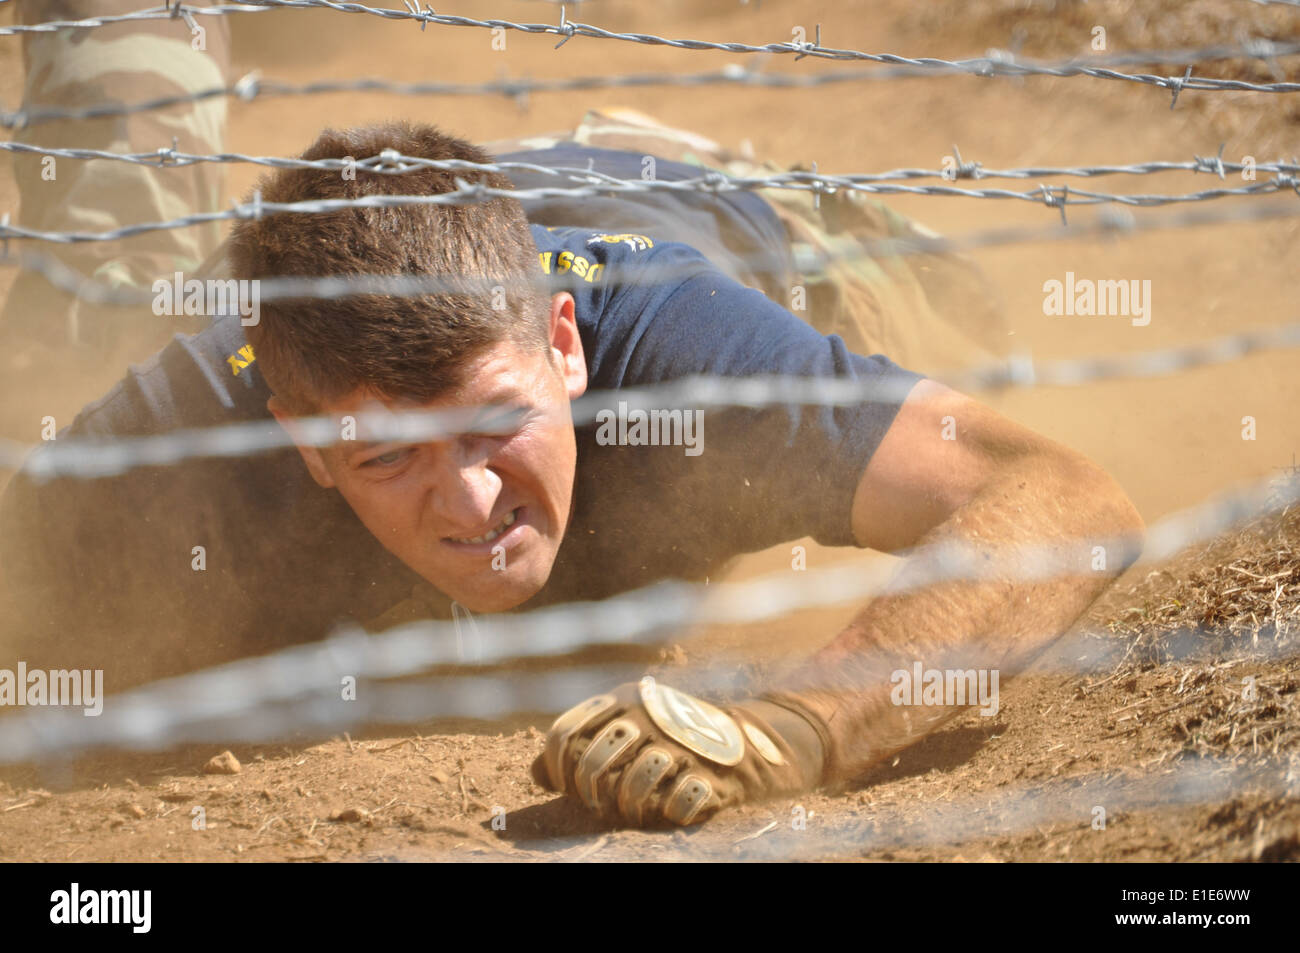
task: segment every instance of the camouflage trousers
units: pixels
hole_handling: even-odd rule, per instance
[[[129,104],[229,85],[230,33],[226,17],[205,17],[190,24],[180,17],[23,34],[24,88],[22,111],[30,117],[12,141],[43,149],[88,149],[119,153],[153,153],[169,148],[192,153],[219,153],[224,143],[228,103],[222,96],[145,111],[89,118],[46,115],[101,104]],[[175,218],[195,212],[215,210],[224,200],[224,165],[204,162],[170,169],[106,159],[69,158],[27,152],[14,154],[13,167],[20,200],[17,223],[27,228],[61,232],[103,232],[129,224]],[[194,271],[223,237],[220,222],[147,233],[124,239],[63,244],[24,242],[25,249],[48,254],[76,272],[111,286],[130,285],[148,289],[158,276]],[[123,325],[141,323],[121,309],[100,309],[52,286],[39,272],[19,272],[0,318],[11,353],[25,344],[104,350],[121,336]],[[18,19],[25,24],[122,14],[144,8],[137,0],[19,0]],[[177,328],[173,326],[156,335],[163,339]]]
[[[973,264],[956,254],[869,254],[865,244],[887,238],[931,237],[933,233],[861,193],[838,191],[814,202],[810,192],[768,188],[763,192],[790,234],[794,262],[830,261],[800,275],[809,303],[795,312],[823,333],[836,333],[858,353],[881,353],[921,371],[960,366],[986,358],[1005,342],[1001,313],[987,281]],[[227,17],[208,17],[199,36],[180,18],[24,35],[25,111],[144,100],[230,84],[230,38]],[[18,154],[14,160],[21,198],[19,222],[26,227],[57,231],[98,231],[220,208],[225,167],[215,162],[163,168],[104,159],[57,158],[52,178],[41,155]],[[15,136],[16,141],[46,147],[92,148],[121,153],[151,153],[170,147],[199,154],[223,151],[228,99],[218,97],[122,116],[41,120],[38,115]],[[80,347],[108,356],[129,334],[142,356],[177,329],[177,324],[138,326],[152,315],[123,316],[122,309],[92,307],[28,271],[19,274],[0,321],[11,344],[31,341],[52,348]],[[571,131],[483,144],[495,154],[568,142],[635,151],[742,177],[785,171],[777,164],[734,153],[695,133],[669,127],[644,114],[617,108],[586,113]],[[118,241],[40,246],[77,271],[109,284],[149,288],[156,277],[195,272],[219,247],[223,229],[216,224],[151,232]],[[24,23],[124,12],[140,7],[137,0],[21,0]]]

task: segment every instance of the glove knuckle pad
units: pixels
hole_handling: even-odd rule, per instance
[[[575,785],[577,793],[590,808],[600,810],[599,785],[602,777],[620,756],[630,748],[642,735],[641,729],[630,719],[620,718],[613,721],[600,731],[587,747],[580,758],[575,773]]]
[[[553,724],[547,738],[544,752],[546,768],[554,790],[565,791],[564,758],[572,738],[592,722],[608,713],[617,703],[615,696],[607,693],[590,698],[560,715]]]
[[[700,775],[688,773],[679,780],[666,799],[663,810],[664,817],[671,822],[683,826],[691,824],[706,808],[713,795],[713,787],[707,778]]]
[[[641,825],[647,801],[673,766],[673,756],[669,751],[658,747],[649,747],[642,752],[625,772],[619,789],[618,810],[623,817],[635,824]]]

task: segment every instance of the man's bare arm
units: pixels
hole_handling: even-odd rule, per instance
[[[995,564],[1000,547],[1049,547],[1053,556],[1079,568],[1071,574],[1020,582],[1013,572],[999,572],[991,579],[913,587],[875,599],[831,642],[784,683],[830,728],[827,778],[848,778],[909,745],[962,710],[957,707],[896,706],[891,699],[891,674],[898,670],[959,668],[999,670],[1001,680],[1025,665],[1061,635],[1139,552],[1143,524],[1132,504],[1112,478],[1084,457],[1012,422],[972,400],[931,381],[922,381],[912,392],[866,470],[855,496],[852,519],[858,543],[888,552],[919,547],[899,571],[898,582],[922,581],[936,568],[925,548],[950,542],[980,548]],[[1119,539],[1128,538],[1127,547],[1107,546],[1104,569],[1097,569],[1093,547]]]
[[[636,823],[693,824],[724,807],[810,789],[822,781],[846,779],[907,746],[963,708],[894,705],[892,673],[915,669],[992,669],[1010,675],[1060,635],[1136,554],[1142,522],[1118,485],[1088,460],[933,382],[921,381],[903,406],[860,481],[853,505],[853,528],[859,544],[887,551],[915,549],[898,576],[905,587],[875,600],[828,646],[761,698],[742,700],[722,710],[647,678],[577,704],[557,719],[532,770],[537,783],[570,794],[591,808]],[[931,545],[977,548],[981,579],[923,586],[937,565]],[[1039,547],[1035,568],[1065,566],[1070,574],[1023,581],[997,562],[1009,547]],[[1093,570],[1093,545],[1109,546],[1106,570]]]

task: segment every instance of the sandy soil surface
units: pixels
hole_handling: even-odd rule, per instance
[[[0,769],[0,860],[218,860],[819,858],[993,860],[1280,860],[1300,858],[1294,623],[1300,580],[1294,513],[1252,533],[1185,554],[1162,573],[1134,572],[1091,612],[1088,623],[1006,690],[996,719],[973,712],[843,791],[800,798],[807,825],[793,830],[794,802],[740,808],[692,832],[629,832],[601,825],[533,785],[527,773],[548,718],[371,728],[343,738],[292,738],[273,746],[205,744],[154,754],[98,754],[61,767],[15,766]],[[1216,153],[1265,161],[1300,153],[1300,108],[1288,95],[1183,92],[1174,110],[1162,89],[1091,79],[938,77],[793,90],[612,90],[533,97],[526,111],[508,100],[343,94],[307,99],[268,99],[231,107],[230,149],[272,156],[300,152],[325,122],[340,126],[394,115],[429,120],[476,140],[568,128],[588,108],[623,104],[785,163],[814,161],[827,173],[938,166],[953,147],[990,168],[1177,160]],[[1045,359],[1143,351],[1296,320],[1295,268],[1300,219],[1148,232],[1117,240],[1036,242],[974,252],[1003,297],[1009,324],[1007,350]],[[977,2],[779,3],[593,0],[573,16],[610,29],[754,43],[790,40],[794,26],[821,27],[824,46],[946,57],[975,56],[994,46],[1045,58],[1087,54],[1093,25],[1106,25],[1110,52],[1234,42],[1239,32],[1294,40],[1300,12],[1227,0],[1143,4]],[[1149,522],[1244,481],[1277,474],[1300,448],[1300,383],[1295,352],[1279,351],[1166,378],[987,394],[997,409],[1091,456],[1117,476]],[[741,57],[576,38],[557,51],[551,38],[508,33],[506,51],[492,52],[487,31],[396,24],[360,15],[290,11],[235,18],[236,66],[288,81],[373,75],[402,80],[706,70]],[[827,641],[854,609],[797,612],[777,622],[697,633],[688,661],[742,648],[760,662],[804,653]],[[1065,275],[1151,279],[1154,311],[1146,328],[1116,318],[1044,317],[1042,283]],[[106,363],[5,390],[2,436],[35,441],[41,412],[68,416],[118,378],[122,365]],[[901,196],[889,204],[944,234],[1060,220],[1056,212],[1035,204]],[[1175,172],[1141,179],[1043,180],[1111,191],[1178,192],[1211,187],[1217,178]],[[17,103],[21,90],[17,44],[0,44],[0,102]],[[558,18],[550,3],[498,0],[492,14],[531,22]],[[1273,80],[1267,63],[1230,60],[1196,73]],[[203,775],[202,765],[227,746],[244,766],[237,775]],[[738,579],[788,564],[785,549],[743,560]],[[832,70],[845,65],[773,56],[767,70]],[[1234,625],[1235,636],[1210,645],[1185,636],[1196,626]],[[228,196],[243,197],[257,171],[234,166]],[[7,166],[0,166],[0,209],[18,202]],[[836,562],[846,554],[809,546],[809,567]],[[438,4],[439,13],[485,14],[482,4]],[[1258,440],[1241,440],[1242,417],[1257,418]],[[1231,592],[1254,574],[1271,589]],[[1241,699],[1245,676],[1261,686],[1254,702]],[[1071,221],[1095,221],[1092,209],[1071,209]],[[207,828],[194,831],[194,808],[203,808]],[[1290,194],[1241,202],[1296,202]]]
[[[103,754],[56,766],[12,766],[0,771],[0,860],[597,860],[778,859],[1011,861],[1024,860],[1294,860],[1300,857],[1300,665],[1295,652],[1300,616],[1300,513],[1294,508],[1239,535],[1189,552],[1135,583],[1115,588],[1090,612],[1084,634],[1066,639],[1003,692],[992,718],[975,710],[843,789],[735,809],[689,831],[626,830],[600,821],[531,783],[527,769],[544,737],[528,716],[497,724],[442,722],[410,728],[379,727],[332,740],[232,746],[238,774],[206,774],[203,767],[221,746],[195,745],[149,755]],[[702,660],[718,647],[707,641],[654,670],[667,681],[672,668]]]

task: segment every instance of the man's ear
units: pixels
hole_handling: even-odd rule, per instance
[[[576,319],[574,298],[565,291],[552,296],[549,333],[551,355],[565,381],[569,398],[573,400],[581,396],[587,389],[587,368],[584,351]]]
[[[298,438],[300,432],[294,415],[274,395],[267,400],[267,408],[295,442],[296,447],[315,482],[323,488],[335,488],[335,482],[326,464],[320,448],[302,443]]]

